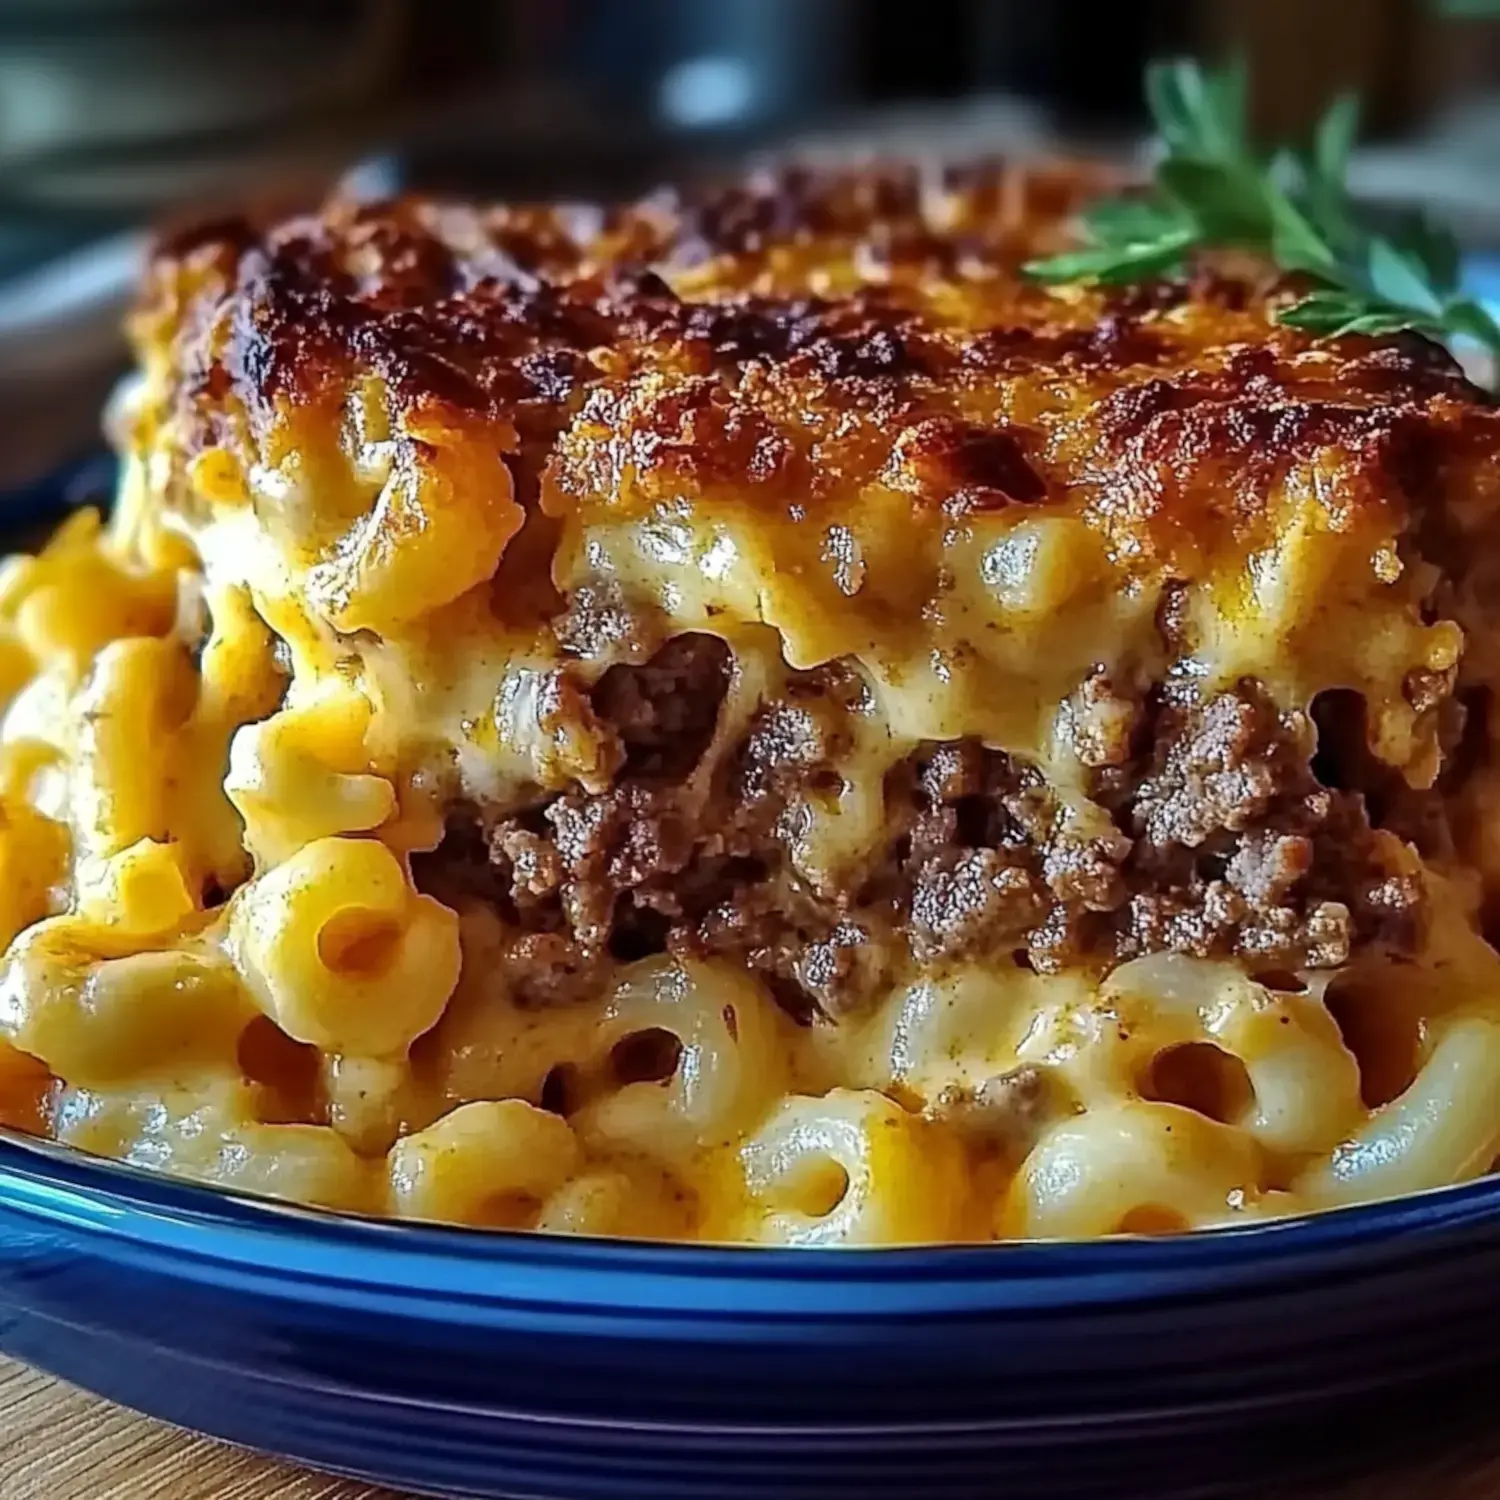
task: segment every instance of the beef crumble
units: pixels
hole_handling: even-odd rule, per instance
[[[1416,942],[1424,895],[1417,865],[1401,839],[1371,826],[1364,797],[1356,791],[1324,787],[1312,771],[1318,736],[1307,714],[1280,711],[1261,686],[1250,681],[1203,704],[1167,701],[1161,706],[1141,778],[1119,808],[1135,841],[1130,860],[1131,893],[1116,933],[1120,956],[1170,949],[1207,957],[1224,951],[1269,966],[1337,967],[1360,945],[1409,950]]]
[[[976,1085],[952,1083],[943,1087],[925,1110],[927,1116],[951,1124],[961,1139],[1013,1168],[1026,1159],[1048,1123],[1079,1108],[1050,1069],[1027,1064],[984,1079]]]
[[[882,847],[830,890],[818,890],[794,871],[788,846],[808,808],[835,794],[867,692],[859,675],[841,664],[791,674],[780,696],[762,706],[739,743],[713,751],[732,668],[730,649],[715,636],[676,636],[644,664],[611,667],[588,694],[588,712],[616,739],[618,774],[603,792],[575,787],[503,816],[457,807],[440,848],[413,861],[419,883],[443,896],[465,891],[492,902],[515,931],[501,965],[523,1003],[549,1004],[598,992],[608,962],[662,952],[732,956],[758,972],[797,1019],[839,1018],[879,991],[905,953],[924,965],[1015,952],[1041,972],[1167,950],[1283,968],[1339,966],[1359,947],[1411,950],[1418,938],[1425,896],[1415,860],[1400,838],[1371,826],[1361,791],[1323,785],[1314,772],[1317,732],[1306,714],[1282,711],[1253,680],[1200,702],[1184,694],[1131,692],[1097,675],[1076,693],[1069,723],[1090,796],[1066,802],[1035,767],[972,741],[924,745],[886,777],[887,835]]]

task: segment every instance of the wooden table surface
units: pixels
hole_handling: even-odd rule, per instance
[[[0,1500],[404,1500],[393,1491],[312,1474],[173,1429],[111,1406],[17,1364],[0,1359]],[[1262,1500],[1500,1500],[1500,1420],[1493,1433],[1436,1461],[1313,1492],[1268,1496]]]

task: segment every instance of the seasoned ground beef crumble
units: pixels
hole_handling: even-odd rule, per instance
[[[788,836],[806,802],[835,794],[864,687],[843,664],[790,675],[782,695],[762,705],[739,744],[702,775],[733,668],[731,649],[714,635],[675,636],[641,666],[613,666],[579,704],[610,737],[619,771],[603,792],[573,788],[504,814],[466,804],[454,809],[443,845],[415,861],[419,881],[439,894],[476,893],[493,903],[515,930],[505,961],[514,993],[532,1005],[597,994],[609,962],[663,951],[731,955],[761,973],[784,1006],[800,1020],[835,1019],[861,1006],[905,960],[926,966],[1007,954],[1042,972],[1170,950],[1202,957],[1233,956],[1262,968],[1336,967],[1367,945],[1408,952],[1418,940],[1425,892],[1405,844],[1371,824],[1361,791],[1321,785],[1313,769],[1318,734],[1307,714],[1282,712],[1254,680],[1199,701],[1183,691],[1130,691],[1095,673],[1072,698],[1067,725],[1091,798],[1066,807],[1038,769],[971,740],[924,745],[894,767],[886,781],[887,838],[876,859],[820,890],[793,869]]]

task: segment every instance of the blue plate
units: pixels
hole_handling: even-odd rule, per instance
[[[1261,1486],[1290,1472],[1380,1460],[1390,1441],[1437,1432],[1500,1363],[1500,1183],[1493,1180],[1406,1200],[1247,1229],[1154,1240],[840,1253],[655,1246],[355,1221],[199,1189],[13,1137],[0,1141],[0,1348],[110,1398],[191,1428],[353,1476],[446,1495],[720,1499],[827,1496],[1188,1497]]]
[[[613,1243],[353,1220],[194,1187],[0,1132],[0,1349],[100,1394],[183,1426],[364,1479],[445,1495],[616,1500],[794,1500],[798,1497],[1136,1497],[1165,1500],[1258,1489],[1289,1474],[1379,1462],[1388,1448],[1440,1434],[1500,1372],[1500,1179],[1311,1218],[1158,1240],[814,1253]],[[107,484],[98,463],[25,496],[28,524]]]

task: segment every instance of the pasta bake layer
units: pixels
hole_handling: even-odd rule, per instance
[[[612,210],[336,202],[315,218],[205,226],[159,249],[132,325],[141,368],[110,415],[123,473],[111,520],[84,513],[0,576],[0,938],[0,1118],[139,1165],[339,1209],[502,1227],[808,1245],[1101,1235],[1229,1224],[1438,1186],[1490,1171],[1500,1149],[1500,848],[1491,830],[1500,416],[1439,348],[1412,338],[1316,340],[1273,319],[1293,289],[1254,264],[1203,263],[1189,279],[1124,290],[1033,286],[1019,265],[1067,242],[1069,216],[1100,184],[1085,168],[791,170]]]

